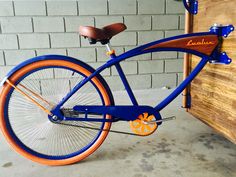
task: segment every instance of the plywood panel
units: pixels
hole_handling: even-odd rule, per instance
[[[208,64],[192,83],[191,88],[192,103],[189,112],[221,133],[230,140],[236,144],[236,32],[232,32],[228,38],[223,41],[222,51],[226,51],[230,58],[234,59],[231,65],[218,65]],[[220,24],[232,24],[236,27],[236,0],[199,0],[199,11],[198,15],[194,16],[193,23],[193,32],[208,31],[209,27],[215,23]],[[193,56],[191,63],[191,70],[195,67],[199,61],[199,58]]]

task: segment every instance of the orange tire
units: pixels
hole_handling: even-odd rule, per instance
[[[42,164],[49,165],[65,165],[74,163],[82,160],[87,157],[95,151],[102,144],[109,132],[110,131],[104,131],[100,130],[100,132],[97,136],[93,143],[88,146],[86,150],[82,151],[79,153],[73,155],[67,156],[58,155],[58,159],[56,156],[52,158],[50,155],[46,155],[46,158],[36,150],[35,153],[30,152],[35,150],[28,148],[26,144],[19,142],[22,140],[16,136],[18,135],[12,130],[11,123],[9,119],[6,115],[8,109],[9,101],[11,97],[13,92],[15,93],[15,91],[9,84],[5,83],[1,89],[0,102],[0,127],[5,137],[13,149],[25,157],[31,160]],[[18,84],[18,80],[20,80],[24,77],[29,73],[49,66],[52,67],[58,67],[69,68],[76,72],[81,73],[85,76],[89,76],[93,69],[87,65],[83,63],[80,65],[80,61],[76,62],[65,60],[58,59],[47,59],[41,60],[28,64],[17,71],[12,75],[8,78],[10,82],[14,84],[14,83]],[[100,93],[100,97],[102,97],[104,105],[113,105],[113,99],[110,93],[110,91],[103,79],[98,75],[92,79],[93,84],[98,89]],[[110,130],[111,122],[105,122],[102,127],[103,129]],[[104,114],[104,118],[109,119],[112,117]],[[50,142],[47,146],[51,146]],[[68,136],[71,135],[68,131]],[[74,139],[79,138],[75,136]],[[67,137],[67,134],[64,136]],[[45,129],[43,129],[45,133]],[[57,145],[54,146],[57,147]]]

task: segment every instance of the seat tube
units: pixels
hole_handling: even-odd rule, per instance
[[[125,75],[119,63],[116,63],[115,66],[122,81],[129,96],[133,104],[133,105],[137,106],[138,104],[138,103],[129,84],[126,77],[125,76]]]

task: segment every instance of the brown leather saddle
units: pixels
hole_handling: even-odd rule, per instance
[[[109,43],[109,40],[114,36],[119,33],[123,31],[127,28],[125,24],[121,23],[116,23],[114,24],[113,24],[106,26],[102,28],[101,29],[90,26],[80,26],[79,29],[79,34],[84,37],[89,39],[90,44],[96,44],[96,42],[101,42],[102,45]]]

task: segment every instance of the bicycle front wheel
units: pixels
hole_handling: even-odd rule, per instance
[[[77,122],[77,121],[62,123],[54,123],[49,120],[47,114],[31,101],[27,99],[24,95],[7,83],[5,83],[1,91],[0,102],[0,118],[2,131],[7,140],[16,151],[22,155],[32,160],[43,164],[52,165],[64,165],[77,162],[85,158],[94,152],[104,141],[108,133],[102,129],[110,130],[111,122]],[[57,104],[73,87],[91,74],[94,70],[89,66],[82,62],[73,60],[69,61],[67,56],[67,60],[57,59],[46,59],[36,61],[23,67],[10,76],[9,81],[43,106],[49,110]],[[64,104],[63,109],[71,110],[76,105],[113,105],[113,99],[109,89],[102,77],[98,75],[85,85]],[[112,117],[108,115],[102,115],[95,118],[108,119]],[[83,126],[95,128],[91,129],[82,128]]]

